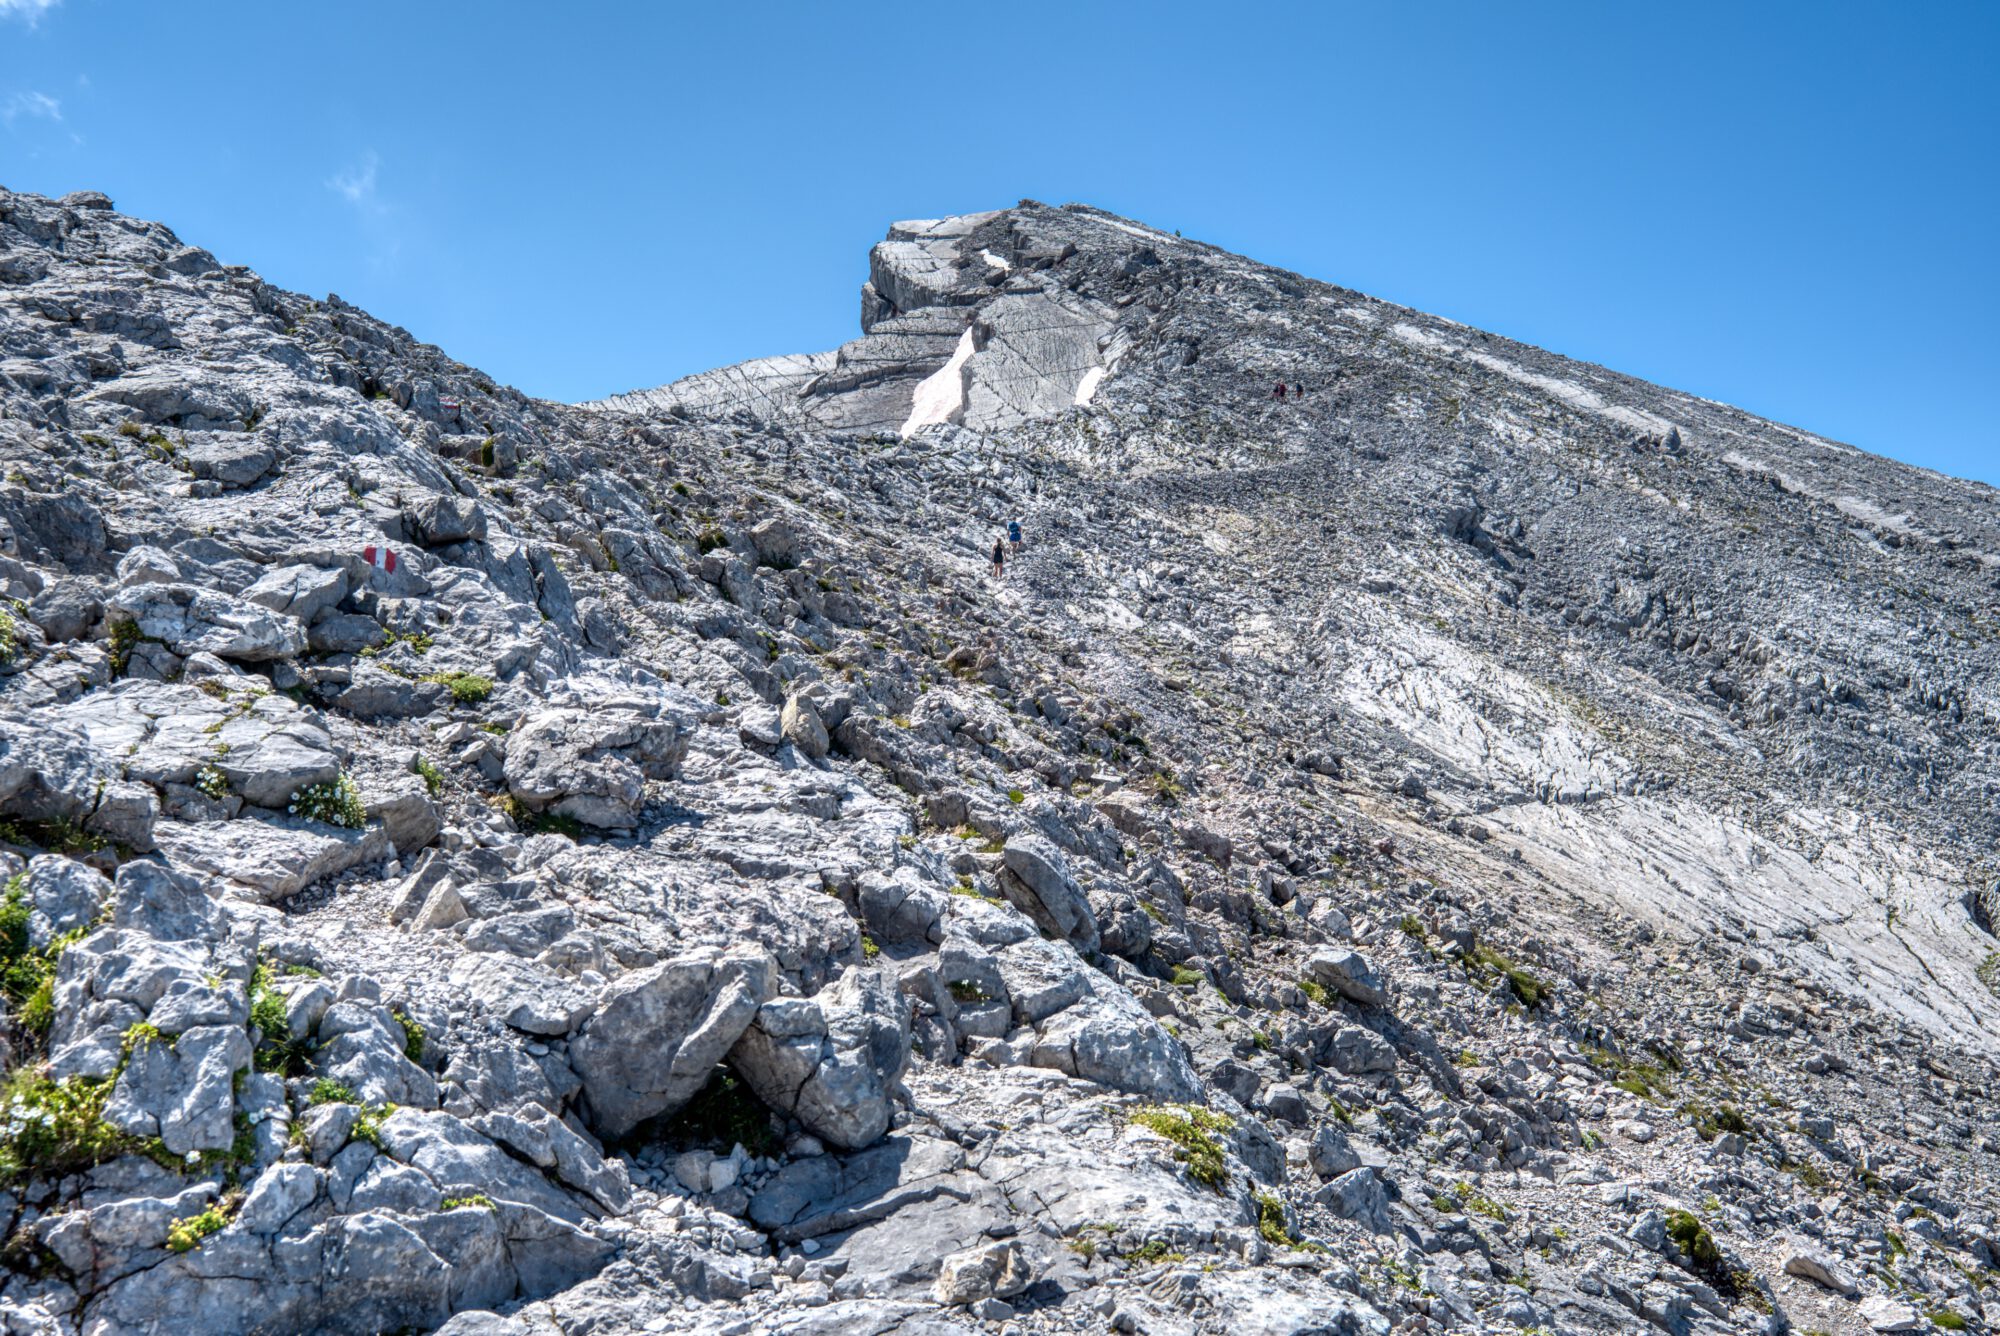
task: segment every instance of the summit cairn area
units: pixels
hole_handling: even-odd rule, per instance
[[[0,195],[0,1330],[44,1336],[330,1332],[990,1335],[1989,1330],[2000,1318],[1993,1061],[2000,1043],[2000,496],[1074,204],[897,223],[872,253],[857,340],[576,406],[532,400],[339,300],[286,293],[94,195]]]

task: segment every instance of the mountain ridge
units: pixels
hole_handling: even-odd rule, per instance
[[[8,988],[0,1314],[25,1331],[449,1330],[1220,1332],[1893,1330],[1943,1314],[1984,1330],[1986,1270],[1999,1263],[1992,1138],[1981,1130],[2000,1012],[1991,853],[2000,783],[2000,516],[1983,490],[1073,205],[895,223],[873,254],[855,341],[576,407],[529,399],[349,306],[280,291],[85,192],[59,200],[0,194],[0,578],[11,609],[0,676],[0,802],[14,938]],[[1028,539],[995,579],[987,554],[1012,519]]]

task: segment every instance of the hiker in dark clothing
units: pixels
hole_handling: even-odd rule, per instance
[[[1005,544],[1002,538],[996,537],[991,554],[991,573],[994,578],[1004,578],[1004,566]]]
[[[1287,388],[1284,382],[1280,381],[1275,385],[1274,396],[1281,403],[1286,397],[1286,392]]]
[[[1294,383],[1292,387],[1292,391],[1294,399],[1302,399],[1304,392],[1302,384]]]

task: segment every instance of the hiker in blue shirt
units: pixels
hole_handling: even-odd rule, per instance
[[[1022,550],[1023,544],[1021,524],[1018,520],[1010,520],[1007,529],[1007,539],[1012,555],[1018,557]]]

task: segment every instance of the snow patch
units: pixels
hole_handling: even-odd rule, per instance
[[[1086,370],[1075,391],[1073,401],[1076,406],[1086,406],[1090,403],[1099,384],[1106,374],[1106,368],[1097,365]]]
[[[1458,349],[1450,341],[1407,323],[1397,323],[1390,331],[1391,335],[1408,346],[1447,352],[1454,352]]]
[[[910,415],[900,430],[900,436],[906,439],[924,426],[947,422],[963,412],[965,396],[964,366],[973,354],[973,332],[969,325],[964,331],[951,357],[946,364],[918,385],[914,394]]]
[[[1916,532],[1908,513],[1894,514],[1867,500],[1850,495],[1833,497],[1832,504],[1842,514],[1865,525],[1907,535]]]
[[[1504,359],[1477,352],[1467,352],[1467,359],[1480,366],[1547,394],[1575,408],[1654,436],[1664,437],[1676,425],[1653,414],[1619,405],[1610,405],[1593,390],[1575,382],[1537,374]]]

